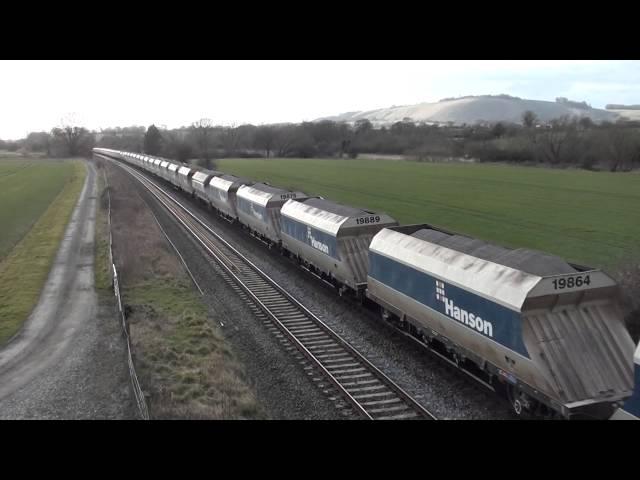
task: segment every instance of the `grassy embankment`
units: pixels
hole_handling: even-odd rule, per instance
[[[113,169],[108,172],[112,203],[112,226],[115,262],[119,270],[123,302],[127,311],[135,363],[142,389],[149,394],[148,406],[153,419],[251,419],[264,417],[252,390],[248,385],[244,371],[221,332],[217,318],[222,312],[210,312],[155,222],[148,208],[128,182],[124,183],[124,174]],[[98,220],[97,264],[108,265],[108,232],[106,220],[106,197],[101,191],[101,206]],[[96,268],[96,286],[104,291],[110,289],[110,279],[107,268]]]

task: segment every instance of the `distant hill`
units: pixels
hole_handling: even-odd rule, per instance
[[[640,110],[640,105],[636,104],[632,105],[612,104],[607,104],[604,109],[611,110]]]
[[[472,124],[486,122],[490,123],[501,122],[522,123],[522,113],[528,110],[533,111],[543,123],[566,115],[570,116],[587,117],[597,123],[604,121],[615,121],[620,115],[616,112],[592,108],[584,102],[574,102],[564,98],[559,98],[554,102],[550,101],[528,100],[506,95],[487,96],[471,96],[452,99],[444,99],[436,103],[422,103],[414,105],[392,107],[366,111],[349,112],[334,116],[317,119],[317,121],[324,120],[342,121],[352,123],[360,119],[366,119],[379,126],[392,124],[406,119],[414,122],[435,123]]]

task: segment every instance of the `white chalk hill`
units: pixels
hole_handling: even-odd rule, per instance
[[[503,95],[498,96],[476,96],[448,99],[435,103],[422,103],[414,105],[392,107],[366,111],[350,112],[330,117],[319,118],[315,121],[326,120],[353,123],[360,119],[367,119],[375,125],[382,126],[409,119],[414,122],[435,123],[445,124],[450,122],[456,125],[467,124],[505,122],[522,123],[522,116],[525,111],[529,110],[535,113],[541,122],[545,122],[565,116],[588,117],[598,124],[604,120],[614,121],[620,116],[615,112],[593,108],[563,99],[555,102],[549,101],[529,100]]]

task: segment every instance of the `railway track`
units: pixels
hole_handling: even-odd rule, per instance
[[[435,416],[403,390],[321,320],[189,210],[155,183],[133,168],[116,161],[114,163],[132,175],[158,200],[203,247],[214,259],[224,277],[257,316],[269,324],[281,341],[299,352],[308,373],[314,380],[346,414],[353,413],[365,419],[380,420],[436,420]]]

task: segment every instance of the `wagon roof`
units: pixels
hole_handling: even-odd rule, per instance
[[[447,247],[472,256],[526,272],[533,275],[544,276],[573,273],[578,271],[561,258],[553,255],[525,248],[511,249],[496,245],[480,240],[456,234],[449,234],[437,230],[427,229],[421,229],[412,234],[412,236],[433,243]]]
[[[429,241],[389,229],[383,229],[372,240],[369,250],[389,258],[463,288],[474,291],[480,295],[513,310],[520,311],[528,294],[540,281],[541,277],[487,260],[482,259]]]
[[[309,199],[304,202],[294,200],[288,200],[283,206],[281,210],[281,215],[300,221],[324,232],[332,235],[336,235],[343,223],[347,221],[349,217],[341,215],[319,208],[309,205]]]
[[[349,206],[336,203],[325,199],[317,198],[312,198],[303,202],[307,205],[344,217],[349,217],[360,216],[368,214],[369,212]]]
[[[269,201],[275,196],[280,201],[280,195],[290,193],[290,191],[262,183],[256,183],[252,185],[244,185],[240,187],[237,193],[238,197],[247,199],[262,206],[266,206]]]
[[[194,181],[198,181],[199,182],[204,183],[208,177],[215,175],[216,172],[208,171],[209,170],[206,170],[202,171],[197,171],[192,177]]]

